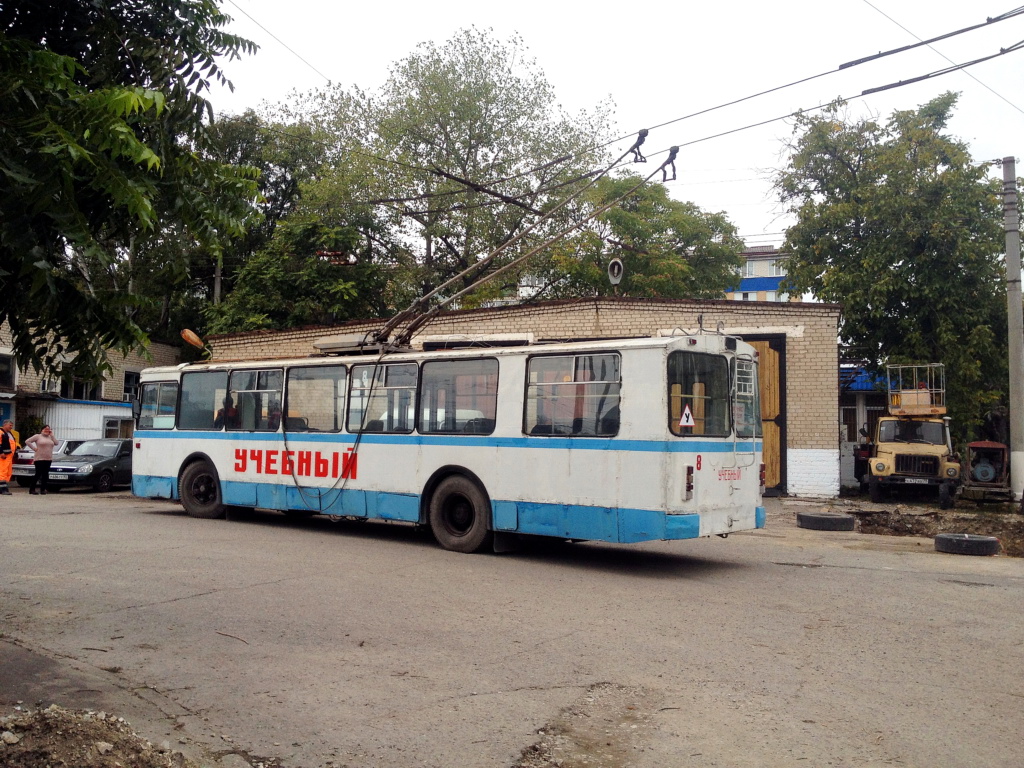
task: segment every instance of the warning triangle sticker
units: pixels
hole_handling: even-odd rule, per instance
[[[694,427],[695,424],[689,405],[685,405],[679,424],[680,427]]]

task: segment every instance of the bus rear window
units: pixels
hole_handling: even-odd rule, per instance
[[[173,429],[175,422],[178,388],[178,382],[145,383],[141,390],[141,404],[139,422],[139,429]]]
[[[534,357],[528,361],[526,400],[523,429],[526,434],[592,437],[617,435],[619,425],[620,359],[618,353],[568,356]]]
[[[728,436],[730,432],[729,405],[730,387],[729,365],[725,357],[707,354],[676,351],[669,355],[667,372],[669,395],[669,428],[673,434],[683,436]]]
[[[419,432],[431,433],[490,434],[494,429],[497,405],[498,362],[493,359],[477,360],[457,360],[423,363],[420,396],[421,416],[419,426]]]

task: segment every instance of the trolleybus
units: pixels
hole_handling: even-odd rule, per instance
[[[291,359],[189,364],[143,370],[134,439],[133,492],[140,497],[177,499],[192,517],[221,518],[232,506],[427,525],[442,548],[462,552],[507,548],[516,537],[530,535],[624,543],[723,535],[764,526],[762,448],[756,352],[739,338],[703,333],[622,340],[437,349],[422,348],[378,353],[327,354]],[[328,338],[315,345],[326,352],[334,347]]]

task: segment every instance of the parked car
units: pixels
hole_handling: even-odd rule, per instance
[[[86,441],[67,454],[54,457],[49,477],[49,488],[54,489],[76,486],[91,486],[98,491],[109,491],[116,485],[130,485],[132,470],[132,439],[99,439]]]
[[[12,474],[20,487],[30,487],[35,471],[34,465],[35,457],[35,451],[28,447],[22,447],[16,451],[12,469]],[[82,444],[85,440],[62,440],[55,446],[53,454],[56,460],[69,453]]]

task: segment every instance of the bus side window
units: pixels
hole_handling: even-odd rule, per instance
[[[334,364],[318,366],[296,367],[289,369],[287,376],[287,394],[283,414],[284,431],[289,432],[339,432],[344,422],[347,374],[345,365]]]
[[[227,371],[199,371],[182,374],[180,408],[178,416],[178,428],[188,430],[211,430],[216,428],[214,424],[216,411],[221,407],[227,391],[228,375]]]
[[[617,435],[619,427],[619,407],[621,380],[619,355],[613,352],[571,356],[537,356],[528,360],[526,401],[523,430],[526,434],[584,437],[605,437]]]
[[[418,369],[417,363],[393,363],[385,364],[353,366],[350,384],[348,427],[349,432],[380,431],[394,433],[408,433],[413,431],[415,418],[415,398]],[[378,420],[382,427],[378,430],[370,429]]]
[[[424,363],[422,367],[419,402],[420,406],[418,429],[421,433],[481,434],[490,434],[494,431],[497,407],[497,395],[499,364],[495,358],[473,360],[450,360]]]
[[[139,429],[170,429],[174,428],[177,402],[178,382],[161,382],[142,385]]]
[[[282,370],[236,370],[231,373],[229,394],[233,399],[237,414],[234,422],[226,422],[227,430],[256,431],[277,431],[280,425],[282,390]]]

